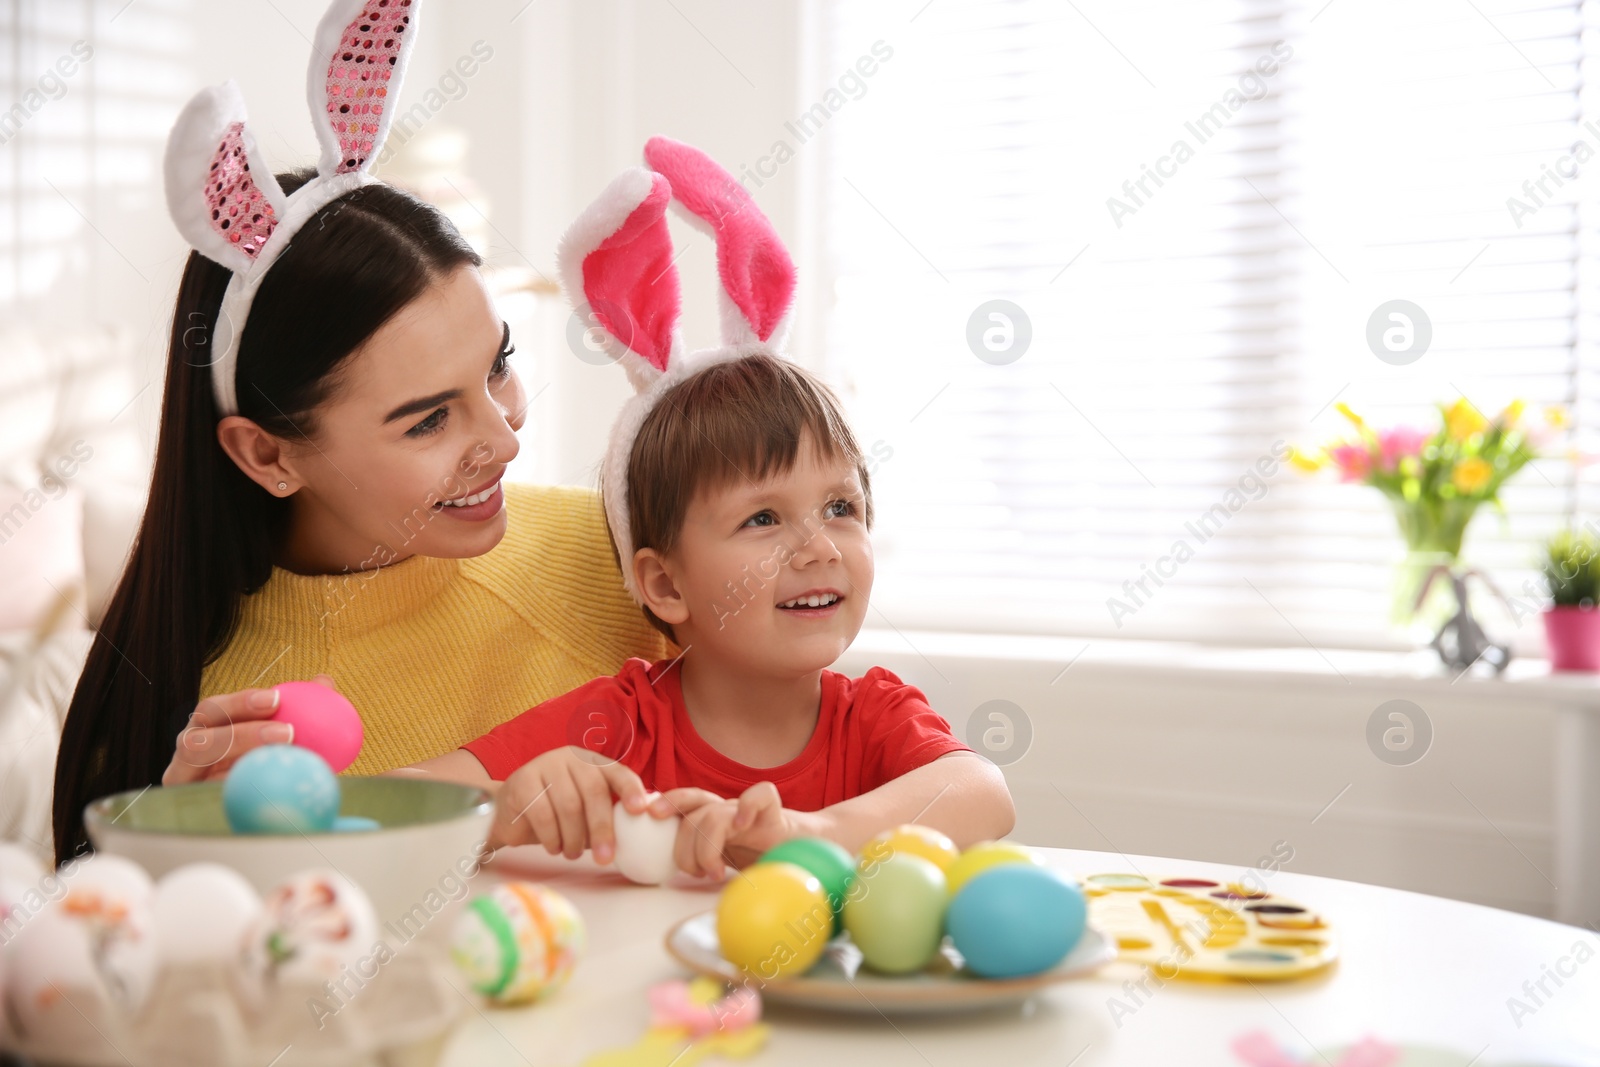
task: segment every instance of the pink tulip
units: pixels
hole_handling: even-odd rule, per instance
[[[1415,428],[1401,426],[1379,431],[1380,464],[1384,471],[1393,471],[1402,457],[1409,456],[1418,456],[1431,435]]]
[[[1358,482],[1365,479],[1371,467],[1371,454],[1365,446],[1353,444],[1340,444],[1327,449],[1327,453],[1340,471],[1340,481],[1345,482]]]

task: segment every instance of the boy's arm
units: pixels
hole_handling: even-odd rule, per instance
[[[425,777],[483,787],[496,793],[501,783],[492,780],[482,763],[470,752],[465,749],[458,750],[411,765],[384,772],[386,776]]]
[[[1000,839],[1013,829],[1016,812],[1002,773],[993,763],[969,751],[954,751],[928,762],[872,790],[815,812],[822,834],[855,854],[873,837],[885,830],[904,823],[916,823],[942,831],[962,850],[979,841]]]

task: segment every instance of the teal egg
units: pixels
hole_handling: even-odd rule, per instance
[[[871,873],[862,872],[842,910],[843,925],[861,952],[865,965],[883,974],[907,974],[924,968],[933,958],[942,942],[947,895],[943,872],[930,860],[907,853],[896,853],[876,863]]]
[[[357,832],[372,831],[381,829],[381,824],[376,820],[365,816],[341,815],[334,820],[332,827],[333,832]]]
[[[788,862],[800,867],[815,876],[821,885],[834,914],[833,932],[836,936],[842,928],[841,911],[856,876],[855,859],[842,847],[828,839],[816,837],[801,837],[782,842],[763,854],[757,862]]]
[[[1049,868],[1027,864],[1011,864],[991,868],[968,881],[951,901],[945,923],[955,948],[962,954],[970,971],[985,978],[1011,978],[1039,974],[1057,965],[1079,941],[1085,928],[1087,910],[1085,898],[1077,886]]]
[[[222,800],[228,823],[236,834],[322,833],[333,829],[340,805],[340,789],[336,777],[324,759],[308,749],[283,743],[256,748],[239,759],[230,771],[223,785]]]

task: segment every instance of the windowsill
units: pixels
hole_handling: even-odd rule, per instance
[[[1126,676],[1130,670],[1175,682],[1190,679],[1258,687],[1292,684],[1381,690],[1389,696],[1443,692],[1504,696],[1511,685],[1516,693],[1600,712],[1600,673],[1551,673],[1547,660],[1514,659],[1500,677],[1482,668],[1461,673],[1446,670],[1431,648],[1406,652],[1300,648],[1233,648],[1182,642],[876,629],[864,629],[842,660],[856,666],[889,655],[910,655],[940,660],[985,660],[1041,670],[1051,665],[1064,674]]]

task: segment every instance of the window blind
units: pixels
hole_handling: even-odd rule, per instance
[[[1424,0],[1395,5],[1277,0],[941,0],[897,9],[832,0],[818,7],[811,91],[829,115],[805,153],[814,215],[810,356],[842,387],[865,445],[876,446],[878,580],[871,624],[1367,647],[1401,643],[1389,614],[1403,541],[1378,491],[1288,470],[1282,455],[1349,433],[1340,401],[1376,424],[1437,425],[1433,404],[1464,398],[1491,417],[1513,399],[1567,409],[1581,448],[1594,453],[1597,308],[1593,166],[1600,166],[1600,114],[1583,75],[1591,70],[1595,4]],[[1596,506],[1595,478],[1556,447],[1504,489],[1505,518],[1483,509],[1468,535],[1464,557],[1528,604],[1539,537]],[[1432,330],[1426,352],[1405,365],[1383,361],[1368,344],[1368,322],[1380,305],[1400,298],[1421,307]],[[1538,625],[1526,611],[1499,630],[1526,646]],[[1597,151],[1592,165],[1572,160],[1580,141]],[[875,44],[891,56],[859,75]]]

